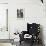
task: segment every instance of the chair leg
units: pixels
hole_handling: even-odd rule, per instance
[[[21,42],[20,40],[20,44],[21,46]]]
[[[33,46],[34,42],[32,38],[31,45],[29,46]]]
[[[33,42],[32,42],[30,46],[33,46]]]

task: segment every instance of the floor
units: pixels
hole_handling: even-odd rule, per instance
[[[12,46],[11,43],[0,43],[0,46]]]
[[[30,44],[28,43],[22,42],[22,44],[18,46],[32,46],[30,45],[31,43]],[[33,46],[44,46],[41,44],[35,44]]]
[[[5,43],[7,42],[3,43],[0,43],[0,46],[27,46],[31,46],[31,43],[27,41],[28,42],[23,41],[22,40],[21,45],[20,44],[20,42],[14,42],[16,43],[12,45],[11,43]],[[43,46],[40,44],[41,45],[36,44],[32,45],[35,46]]]
[[[16,46],[16,45],[12,45],[11,43],[0,43],[0,46]],[[23,41],[21,45],[19,44],[18,43],[17,46],[31,46],[30,44],[24,42]],[[35,46],[43,46],[41,45],[32,45]]]

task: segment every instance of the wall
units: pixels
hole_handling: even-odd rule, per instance
[[[46,16],[45,16],[44,10],[45,10],[44,5],[41,2],[40,0],[12,0],[12,1],[9,1],[9,30],[11,32],[10,34],[11,34],[11,37],[15,31],[18,30],[19,32],[23,30],[27,30],[27,22],[29,22],[29,23],[33,23],[33,22],[40,23],[43,26],[43,30],[46,30],[45,28],[46,28],[45,24],[46,25],[46,22],[45,21],[46,21]],[[19,9],[21,8],[24,9],[24,19],[17,19],[17,8],[19,8]],[[11,38],[12,38],[12,37]]]
[[[8,0],[0,0],[0,3],[8,3]]]
[[[11,38],[15,38],[13,37],[13,33],[18,30],[20,33],[22,30],[27,30],[27,21],[28,23],[33,23],[33,22],[40,23],[42,25],[42,29],[43,29],[43,36],[44,36],[44,40],[46,42],[46,37],[45,37],[45,34],[46,34],[46,16],[45,16],[45,5],[41,3],[41,1],[40,0],[9,0],[9,31],[10,31],[10,36],[11,36]],[[19,8],[19,9],[21,8],[24,9],[24,19],[17,19],[17,8]],[[46,44],[46,43],[45,44]]]

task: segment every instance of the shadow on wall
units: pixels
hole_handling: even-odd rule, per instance
[[[42,45],[44,46],[44,42],[43,31],[43,27],[44,26],[40,25],[40,38],[42,41]]]

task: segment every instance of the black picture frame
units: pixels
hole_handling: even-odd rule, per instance
[[[17,18],[24,18],[24,13],[23,9],[17,9]]]

